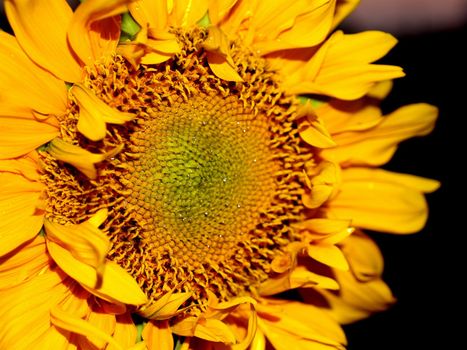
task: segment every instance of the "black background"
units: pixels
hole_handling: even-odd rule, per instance
[[[467,134],[465,127],[467,96],[465,67],[467,60],[465,52],[467,27],[412,36],[399,37],[399,43],[382,62],[402,66],[407,74],[405,78],[396,80],[393,91],[383,105],[383,110],[389,112],[405,104],[420,102],[428,102],[441,108],[436,130],[428,137],[413,139],[402,143],[394,158],[385,168],[391,170],[426,176],[442,181],[441,189],[428,197],[431,213],[426,228],[416,235],[401,236],[373,233],[372,237],[376,239],[385,257],[385,278],[399,302],[386,312],[375,315],[368,319],[345,327],[349,343],[348,350],[423,349],[459,349],[467,342],[460,328],[465,308],[462,286],[465,273],[459,269],[464,263],[465,253],[461,252],[464,237],[467,233],[460,219],[466,216],[465,212],[464,169]],[[0,15],[1,28],[8,29],[5,19]],[[453,317],[461,317],[460,322]]]
[[[467,60],[465,49],[467,27],[412,36],[398,37],[398,44],[382,62],[402,66],[407,76],[395,81],[393,90],[382,106],[384,111],[389,112],[405,104],[425,101],[440,108],[439,118],[434,132],[427,137],[411,139],[402,143],[393,160],[383,168],[433,178],[443,182],[440,190],[427,196],[430,209],[430,217],[424,230],[415,235],[401,236],[373,233],[372,237],[377,240],[385,258],[385,269],[384,278],[391,288],[398,301],[391,309],[368,319],[346,327],[350,350],[374,349],[378,350],[389,349],[462,349],[466,342],[461,329],[466,302],[462,299],[462,286],[465,273],[460,273],[460,267],[465,265],[465,253],[461,252],[464,237],[467,233],[459,218],[465,217],[465,187],[461,182],[464,178],[465,156],[467,136],[465,127],[467,94],[465,67]]]

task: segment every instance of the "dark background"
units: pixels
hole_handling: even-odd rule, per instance
[[[461,181],[464,177],[464,166],[467,136],[465,128],[467,93],[465,67],[467,56],[464,52],[467,40],[467,25],[458,25],[447,30],[440,30],[414,35],[398,35],[399,43],[382,62],[402,66],[408,76],[395,82],[393,91],[382,107],[384,111],[389,112],[405,104],[420,102],[427,102],[439,107],[440,114],[435,131],[428,137],[413,139],[402,143],[393,160],[384,167],[390,170],[426,176],[442,181],[441,189],[428,197],[431,214],[425,230],[415,235],[401,236],[373,233],[372,237],[376,239],[385,257],[385,278],[399,302],[389,310],[363,321],[345,327],[349,343],[349,350],[374,350],[459,349],[466,341],[460,328],[465,308],[462,293],[463,276],[460,272],[466,254],[460,251],[467,232],[459,219],[465,216],[464,187]],[[7,30],[5,19],[0,12],[0,27]],[[344,29],[348,32],[356,31],[350,26]],[[461,321],[455,320],[454,316],[461,317]]]
[[[402,143],[392,161],[383,168],[424,176],[442,181],[440,190],[427,196],[430,209],[430,217],[424,230],[415,235],[402,236],[373,233],[372,237],[376,239],[385,257],[385,270],[384,277],[398,300],[397,304],[388,311],[346,327],[350,350],[373,349],[377,350],[394,349],[402,350],[427,349],[462,349],[466,342],[460,326],[464,321],[465,302],[462,298],[462,286],[464,273],[460,275],[460,267],[465,264],[465,253],[460,251],[467,233],[460,220],[465,215],[465,187],[461,182],[465,177],[464,167],[467,136],[465,127],[467,94],[466,83],[466,71],[467,57],[465,53],[467,25],[447,30],[415,35],[398,36],[399,43],[382,62],[402,66],[407,76],[395,81],[393,90],[382,106],[384,111],[389,112],[407,103],[426,102],[439,107],[440,112],[435,131],[427,137],[411,139]]]

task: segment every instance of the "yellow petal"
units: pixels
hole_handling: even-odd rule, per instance
[[[311,187],[309,192],[304,195],[302,199],[305,206],[312,209],[319,207],[333,196],[340,181],[340,168],[332,162],[322,162],[316,170],[317,174],[313,174],[310,180]]]
[[[353,168],[343,171],[343,179],[339,194],[329,203],[326,211],[330,217],[350,219],[355,226],[383,232],[400,233],[413,233],[419,231],[425,224],[427,217],[427,205],[422,192],[432,192],[440,186],[437,181],[425,179],[409,175],[393,173],[383,170],[360,168]]]
[[[369,130],[360,132],[353,132],[338,134],[335,139],[339,146],[331,150],[324,150],[322,156],[335,162],[347,165],[380,165],[388,162],[396,150],[399,143],[404,140],[416,136],[424,136],[431,132],[434,127],[437,115],[437,108],[426,104],[416,104],[403,107],[381,119],[380,124]]]
[[[338,297],[329,293],[324,292],[328,300],[332,306],[330,311],[339,323],[346,324],[351,323],[366,318],[375,313],[387,310],[396,301],[390,289],[381,278],[362,283],[356,282],[349,272],[339,272],[337,277],[341,286],[341,291]]]
[[[143,28],[147,27],[156,29],[160,31],[167,29],[168,17],[168,7],[167,0],[138,0],[132,2],[128,4],[128,8],[132,16],[139,25]]]
[[[294,269],[290,275],[290,289],[297,288],[315,287],[323,289],[335,290],[339,289],[338,283],[333,279],[329,277],[321,275],[315,273],[310,271],[304,266],[299,265]]]
[[[292,3],[285,1],[261,2],[259,7],[256,11],[258,12],[251,24],[257,28],[254,47],[260,54],[265,55],[274,51],[316,46],[325,39],[331,28],[336,0],[316,0],[314,1],[296,1]],[[273,15],[260,6],[267,7],[271,12],[274,11]]]
[[[213,342],[221,342],[227,344],[234,344],[236,341],[235,335],[232,331],[226,324],[219,320],[215,319],[203,319],[198,322],[194,331],[194,336],[203,339]]]
[[[315,233],[326,236],[341,232],[348,229],[351,221],[349,220],[340,220],[321,218],[317,218],[315,219],[311,219],[300,222],[294,225],[295,228],[302,230],[309,230]]]
[[[43,337],[48,335],[46,333],[51,326],[50,319],[50,309],[56,305],[63,302],[68,299],[81,299],[80,301],[85,303],[75,285],[60,271],[52,270],[47,266],[41,273],[19,285],[5,290],[0,290],[0,300],[2,300],[0,307],[0,349],[10,349],[27,350],[36,348],[34,345]]]
[[[165,294],[161,297],[155,302],[148,307],[142,309],[137,312],[146,318],[153,320],[163,320],[171,318],[175,316],[179,311],[180,306],[193,295],[188,292],[174,293],[172,291]]]
[[[307,251],[309,256],[318,261],[326,265],[342,270],[348,270],[349,266],[347,261],[344,255],[341,250],[337,246],[333,245],[322,244],[314,244],[308,247]]]
[[[137,337],[137,330],[129,313],[116,316],[116,321],[115,330],[113,335],[114,339],[126,349],[134,345]]]
[[[327,148],[336,146],[336,144],[333,140],[331,136],[325,128],[322,123],[318,121],[314,121],[302,131],[300,133],[301,138],[306,142],[311,145],[320,148]],[[303,124],[300,126],[303,127]]]
[[[150,349],[167,350],[174,350],[174,343],[172,333],[168,321],[149,321],[143,329],[142,336],[149,350]]]
[[[210,0],[208,4],[208,8],[209,16],[210,20],[213,25],[218,25],[219,23],[227,14],[238,1],[236,0]]]
[[[338,290],[339,286],[336,281],[331,278],[314,273],[310,271],[305,267],[299,265],[290,272],[286,272],[262,282],[258,289],[258,293],[262,296],[268,296],[277,294],[291,289],[303,287],[317,287],[325,289]]]
[[[360,2],[360,0],[338,0],[337,3],[333,21],[333,28],[334,28],[340,24],[357,6]]]
[[[36,209],[40,202],[39,198],[44,188],[43,183],[28,180],[20,175],[4,172],[0,172],[0,213],[2,213],[2,219],[0,222],[0,239],[2,243],[0,246],[0,256],[7,254],[22,244],[36,236],[39,232],[43,223],[43,213]]]
[[[239,350],[252,349],[259,348],[261,343],[260,338],[261,333],[257,327],[258,320],[256,311],[254,306],[256,304],[250,304],[250,310],[248,318],[248,323],[246,336],[238,343],[233,345],[232,348],[234,350]],[[253,339],[256,339],[256,343],[252,345]],[[260,335],[256,336],[259,331]],[[264,340],[264,335],[263,338]]]
[[[172,55],[181,51],[181,50],[180,46],[175,38],[170,38],[172,39],[158,40],[149,39],[146,43],[146,45],[152,49],[161,53],[170,54]]]
[[[83,263],[95,268],[100,278],[107,253],[110,247],[110,242],[108,238],[105,234],[89,221],[86,221],[80,224],[64,226],[50,221],[46,219],[44,225],[47,235],[47,239],[52,241],[66,249],[72,254],[72,256]],[[102,213],[107,210],[101,209]]]
[[[335,1],[320,0],[288,2],[284,0],[272,1],[274,2],[260,1],[223,1],[219,4],[212,0],[209,5],[209,15],[213,24],[219,26],[231,37],[241,36],[245,45],[253,47],[255,51],[263,55],[274,51],[315,46],[325,39],[331,27],[335,5]]]
[[[128,348],[128,350],[146,350],[149,348],[147,348],[145,343],[143,342],[139,342],[134,345]]]
[[[119,44],[116,50],[117,54],[121,55],[132,65],[134,69],[137,69],[139,63],[140,63],[141,59],[145,54],[145,49],[144,45],[136,43],[130,42],[124,42]]]
[[[95,295],[105,300],[112,302],[117,302],[133,305],[140,305],[147,302],[147,298],[133,278],[122,268],[111,261],[106,261],[102,281],[99,280],[95,269],[88,265],[83,263],[75,258],[70,252],[54,242],[47,240],[47,246],[49,253],[62,270],[88,290]]]
[[[380,250],[375,242],[366,235],[358,231],[357,232],[342,242],[342,249],[350,265],[352,273],[357,280],[363,282],[382,277],[384,264],[383,257]]]
[[[59,329],[53,325],[38,339],[38,340],[34,342],[31,348],[38,349],[61,349],[65,350],[70,349],[77,349],[75,344],[69,343],[72,337],[70,332]]]
[[[230,54],[230,42],[224,32],[223,33],[219,27],[210,27],[209,29],[208,36],[203,44],[203,48],[207,51],[208,64],[215,75],[222,79],[229,81],[242,81],[242,79],[237,72],[236,66]]]
[[[28,180],[35,182],[39,182],[41,177],[40,172],[40,168],[38,156],[37,152],[33,151],[21,157],[13,159],[4,160],[0,160],[0,172],[6,172],[20,175],[24,177]]]
[[[383,269],[383,260],[380,251],[374,242],[365,235],[359,233],[351,236],[343,242],[343,251],[350,265],[350,271],[335,271],[338,280],[341,288],[337,293],[331,293],[321,290],[319,291],[326,299],[330,306],[328,312],[341,323],[350,323],[367,317],[373,313],[387,309],[395,300],[390,290],[385,283],[381,280],[381,276]],[[312,301],[313,294],[309,294],[304,289],[302,294],[305,299]]]
[[[251,343],[250,348],[252,350],[265,350],[266,348],[266,338],[263,332],[258,328],[255,333],[254,337]]]
[[[0,257],[0,290],[14,287],[23,282],[39,274],[42,269],[48,265],[50,259],[46,254],[44,237],[37,236],[33,239],[7,254]]]
[[[345,35],[339,31],[334,34],[308,61],[304,61],[294,73],[285,77],[284,86],[288,93],[295,94],[322,94],[345,100],[355,100],[367,94],[376,83],[404,76],[400,67],[372,64],[370,63],[382,57],[395,45],[396,41],[392,36],[384,33],[371,31],[357,34]]]
[[[85,175],[91,179],[95,179],[97,176],[97,172],[95,165],[119,153],[123,147],[123,145],[103,154],[95,154],[79,147],[68,143],[58,138],[56,138],[48,144],[47,152],[57,159],[73,166]]]
[[[156,52],[148,52],[142,56],[140,62],[143,64],[150,65],[159,64],[168,60],[173,57],[173,54],[169,54]]]
[[[207,56],[208,58],[208,62],[209,66],[214,74],[218,77],[224,80],[229,81],[239,82],[243,81],[243,80],[232,65],[228,63],[227,59],[223,56],[215,53],[208,52]]]
[[[172,332],[180,336],[186,337],[190,337],[194,336],[194,330],[196,326],[198,321],[198,317],[189,316],[189,317],[184,318],[180,321],[177,322],[172,325]]]
[[[332,147],[336,145],[324,124],[314,113],[311,107],[311,105],[308,100],[305,105],[303,105],[301,113],[305,113],[306,119],[301,122],[299,126],[299,132],[302,139],[309,144],[316,147],[321,148],[325,148]],[[298,113],[300,114],[300,110]]]
[[[242,297],[236,297],[228,301],[223,302],[219,303],[214,303],[214,305],[209,305],[209,308],[212,309],[217,310],[211,314],[218,316],[216,315],[222,314],[226,315],[228,314],[242,304],[247,304],[251,306],[252,306],[256,305],[256,301],[253,298],[246,296]]]
[[[177,1],[173,1],[173,6],[171,19],[170,23],[178,27],[188,27],[194,25],[206,14],[208,7],[208,0],[179,0]]]
[[[83,335],[89,338],[97,338],[101,340],[105,343],[108,343],[117,349],[122,350],[124,349],[109,335],[102,330],[96,327],[89,322],[73,315],[67,313],[56,307],[55,307],[50,310],[51,322],[52,324],[61,329],[69,331],[78,334]]]
[[[255,308],[256,300],[248,296],[240,297],[236,297],[228,301],[222,302],[219,303],[217,298],[212,292],[208,291],[208,309],[202,316],[199,322],[203,325],[204,319],[213,319],[222,320],[230,330],[236,339],[235,344],[231,346],[233,350],[246,350],[254,337],[257,327],[257,317]],[[245,330],[245,320],[249,321]]]
[[[79,118],[77,126],[78,131],[90,140],[95,141],[103,139],[106,134],[106,123],[117,124],[123,124],[131,120],[135,117],[133,114],[120,111],[111,107],[101,100],[89,89],[80,84],[75,84],[70,90],[71,93],[76,100],[79,107]]]
[[[158,40],[150,39],[146,40],[145,47],[147,53],[141,58],[141,63],[146,64],[158,64],[164,62],[168,60],[181,50],[180,46],[175,38],[171,38],[167,39],[162,39]]]
[[[329,102],[321,105],[316,109],[316,113],[324,123],[331,134],[336,138],[342,133],[347,132],[366,130],[372,128],[381,123],[382,114],[378,106],[373,102],[366,98],[353,101],[346,101],[334,99],[330,100]]]
[[[276,273],[283,273],[291,269],[294,263],[295,263],[293,257],[289,254],[282,254],[277,256],[276,256],[271,263],[271,269]]]
[[[34,150],[40,146],[48,142],[58,135],[58,131],[57,127],[36,120],[32,117],[18,118],[0,117],[0,159],[15,158],[28,153]]]
[[[5,8],[10,24],[15,32],[15,36],[22,47],[32,60],[52,73],[60,79],[69,82],[76,82],[82,79],[82,69],[68,45],[66,32],[73,14],[71,9],[65,0],[5,0]]]
[[[345,336],[342,330],[334,319],[325,312],[314,306],[305,303],[289,301],[280,301],[273,299],[262,299],[262,302],[257,305],[259,318],[258,323],[259,327],[276,349],[290,349],[291,344],[297,344],[297,349],[313,349],[309,343],[314,343],[317,349],[329,349],[329,345],[338,349],[343,349],[346,342]],[[298,339],[303,339],[304,343],[297,343]],[[324,345],[319,348],[319,344]]]
[[[393,87],[393,81],[391,80],[386,80],[388,81],[383,81],[378,83],[372,87],[372,88],[368,93],[368,97],[373,99],[382,100],[386,98],[389,94],[391,91]]]
[[[112,335],[115,329],[116,322],[115,315],[109,314],[101,310],[92,310],[86,319],[86,320],[90,325],[110,336]],[[92,335],[87,335],[87,341],[94,346],[100,349],[105,347],[108,341],[100,336]]]
[[[119,17],[113,17],[127,11],[127,4],[131,0],[94,0],[92,1],[86,1],[80,4],[74,13],[68,29],[68,39],[73,49],[79,57],[86,65],[90,65],[96,60],[107,54],[114,53],[119,39],[120,31]]]
[[[58,79],[48,72],[35,65],[25,54],[18,44],[14,37],[2,31],[0,31],[0,68],[0,74],[2,77],[2,85],[9,87],[2,89],[1,95],[0,112],[0,116],[4,115],[9,117],[18,116],[23,117],[28,116],[33,117],[32,111],[36,111],[44,115],[52,114],[59,115],[65,113],[67,104],[67,91],[64,82]]]

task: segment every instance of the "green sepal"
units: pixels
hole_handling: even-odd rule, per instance
[[[305,104],[306,102],[310,102],[313,109],[314,107],[314,109],[324,104],[327,102],[327,99],[323,97],[319,96],[313,96],[313,97],[306,95],[298,95],[297,97],[298,99],[301,104]]]
[[[208,13],[206,11],[206,13],[197,23],[198,26],[204,28],[210,27],[211,23]]]
[[[129,12],[127,12],[122,14],[121,21],[121,33],[120,42],[124,41],[131,40],[130,41],[134,39],[141,29],[141,27],[133,18]]]

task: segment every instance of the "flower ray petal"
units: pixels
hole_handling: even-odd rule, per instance
[[[60,0],[5,0],[5,9],[10,23],[20,44],[24,50],[31,58],[35,62],[49,71],[60,79],[69,82],[78,82],[82,77],[82,69],[74,54],[68,45],[66,29],[68,28],[72,15],[72,11],[66,1]]]

